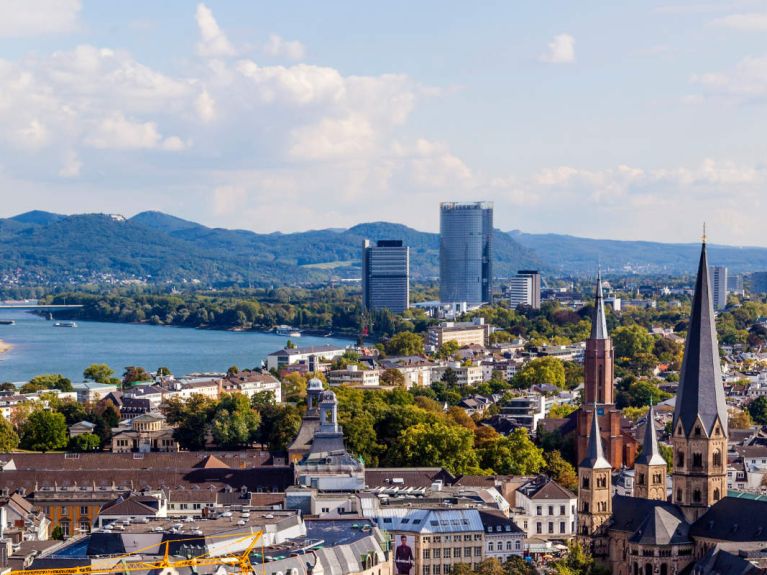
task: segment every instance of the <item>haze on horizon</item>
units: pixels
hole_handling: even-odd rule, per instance
[[[458,2],[317,3],[306,0],[293,3],[231,1],[105,3],[86,0],[0,0],[0,218],[36,209],[61,213],[104,212],[127,215],[154,209],[211,226],[287,232],[384,220],[436,232],[440,200],[494,200],[496,228],[603,238],[694,242],[706,220],[712,243],[767,246],[762,232],[767,214],[764,125],[767,118],[767,2],[752,0],[709,2],[521,2],[477,7]]]

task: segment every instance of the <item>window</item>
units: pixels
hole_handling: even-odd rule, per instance
[[[548,514],[550,515],[554,515],[554,507],[551,505],[549,505],[548,508]]]
[[[508,540],[506,543],[506,549],[507,551],[511,551],[512,549],[512,541]]]
[[[713,493],[713,497],[715,501],[718,501],[720,498],[720,490],[717,488],[715,488]]]
[[[434,575],[440,575],[441,572],[440,565],[434,565],[433,567],[433,571]]]
[[[566,523],[564,522],[560,522],[560,527],[559,532],[562,533],[560,534],[565,533],[566,527]]]
[[[554,533],[554,522],[549,522],[548,525],[548,533]]]
[[[644,473],[639,473],[637,476],[637,484],[641,486],[642,484],[643,486],[645,481],[645,477]]]
[[[88,533],[90,529],[90,525],[88,521],[84,520],[80,521],[79,528],[82,533]]]
[[[488,551],[492,552],[493,550],[494,552],[494,544],[491,540],[489,543],[488,541]]]
[[[468,558],[471,557],[471,547],[464,547],[464,553],[463,551],[464,557]]]
[[[323,507],[321,510],[322,513],[329,513],[330,511],[331,510],[327,507]]]
[[[713,465],[716,467],[721,467],[722,463],[722,458],[721,453],[719,450],[715,450],[713,454]]]
[[[559,514],[561,515],[565,515],[566,513],[566,506],[561,504]]]
[[[700,453],[694,453],[693,456],[693,464],[692,464],[694,468],[701,468],[702,466],[702,454]]]
[[[699,436],[701,435],[701,431],[700,427],[696,425],[694,432],[695,436]]]
[[[461,548],[459,547],[455,547],[457,548],[453,548],[453,556],[456,558],[460,558],[461,556]]]
[[[423,549],[423,559],[426,560],[430,559],[430,549]]]
[[[536,514],[540,516],[541,514],[542,516],[542,505],[541,507],[540,505],[536,507]]]
[[[520,550],[521,545],[519,540],[516,540],[515,543],[515,548],[516,550]]]
[[[680,504],[683,500],[683,493],[681,488],[677,489],[677,502],[680,502]]]
[[[584,476],[582,480],[582,488],[585,489],[589,489],[589,478],[588,476]]]
[[[474,547],[474,556],[477,557],[481,557],[482,555],[482,548],[481,546],[478,546]]]
[[[451,549],[449,548],[445,548],[443,551],[443,558],[448,559],[452,558],[451,557]]]
[[[422,575],[430,575],[430,565],[423,565],[422,570]]]
[[[440,559],[441,557],[441,549],[436,548],[434,549],[433,550],[433,558],[436,559]]]
[[[447,564],[443,565],[443,568],[445,575],[448,575],[451,571],[451,566],[450,564]]]
[[[682,451],[678,451],[677,454],[677,460],[676,464],[679,468],[684,466],[684,452]]]
[[[542,524],[541,522],[537,522],[536,525],[536,531],[538,534],[542,534]]]
[[[87,515],[88,513],[88,507],[86,506],[81,506],[80,509],[80,514],[83,515]]]
[[[583,504],[583,513],[588,514],[589,512],[589,503],[586,501],[584,501]]]
[[[701,502],[701,491],[697,489],[693,491],[693,502],[697,503]]]

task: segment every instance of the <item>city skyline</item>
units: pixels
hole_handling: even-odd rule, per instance
[[[70,0],[5,1],[0,75],[8,89],[0,107],[3,204],[0,217],[26,211],[135,213],[153,208],[210,225],[266,232],[349,226],[361,221],[394,221],[436,232],[437,218],[424,218],[440,200],[494,200],[499,229],[565,233],[585,237],[693,242],[701,220],[708,220],[719,243],[763,246],[759,216],[764,207],[761,189],[767,179],[759,130],[763,116],[765,44],[761,34],[767,14],[757,2],[737,1],[714,4],[655,2],[602,8],[558,2],[556,11],[532,3],[471,9],[460,5],[317,6],[306,2],[295,8],[256,3],[180,2],[165,7],[142,1],[120,6]]]

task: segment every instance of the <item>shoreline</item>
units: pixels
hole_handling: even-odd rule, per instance
[[[0,354],[2,354],[8,352],[13,348],[12,344],[10,344],[1,339],[0,340]]]

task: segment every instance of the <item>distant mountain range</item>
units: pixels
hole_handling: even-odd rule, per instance
[[[436,278],[438,274],[439,235],[385,222],[364,223],[345,230],[329,229],[286,234],[260,234],[249,231],[212,228],[159,212],[142,212],[130,218],[102,214],[62,215],[41,211],[34,211],[0,220],[0,272],[8,282],[33,283],[102,281],[135,278],[174,282],[198,280],[204,283],[225,284],[282,285],[358,277],[362,239],[402,239],[411,249],[411,274],[416,279]],[[698,246],[690,245],[594,240],[551,234],[527,234],[516,231],[506,233],[496,230],[494,237],[495,276],[507,277],[522,268],[535,268],[559,274],[592,274],[598,262],[606,269],[617,271],[629,268],[641,272],[687,273],[695,268]],[[711,246],[711,262],[727,265],[735,271],[767,270],[767,249]]]

